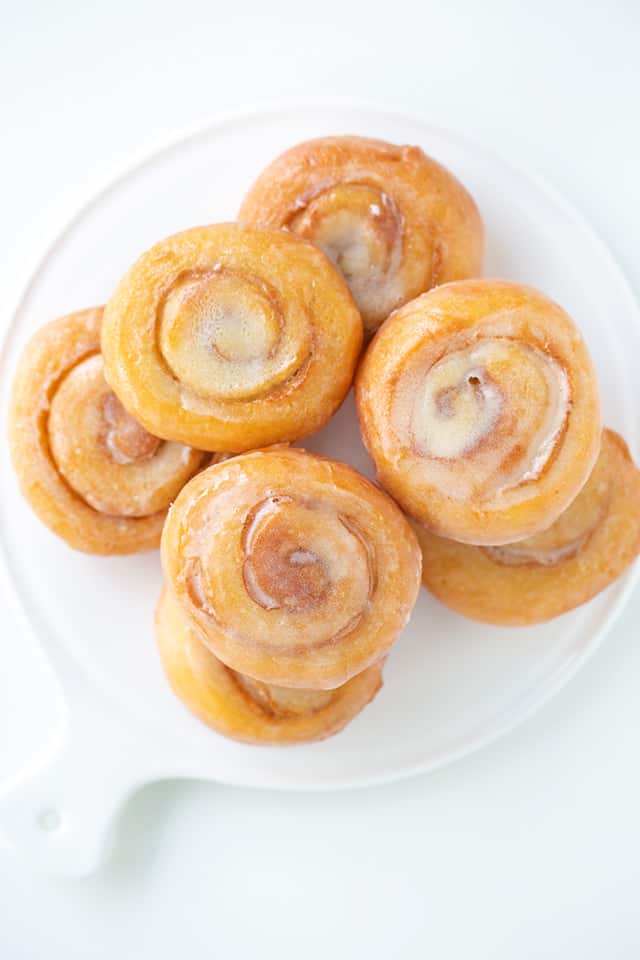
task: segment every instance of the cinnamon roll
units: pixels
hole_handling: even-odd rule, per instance
[[[294,449],[282,448],[244,454],[204,470],[183,489],[169,512],[162,539],[162,558],[166,579],[203,642],[227,666],[264,683],[311,689],[330,689],[340,686],[385,655],[409,619],[420,585],[420,551],[412,529],[392,500],[349,466]]]
[[[226,666],[201,642],[196,630],[170,591],[164,589],[156,613],[156,631],[158,646],[164,670],[172,688],[188,709],[206,724],[227,737],[253,744],[284,745],[322,740],[340,731],[373,699],[382,685],[382,661],[376,662],[344,684],[332,690],[308,690],[283,687],[257,681]]]
[[[601,451],[591,476],[574,501],[547,530],[512,544],[478,547],[442,539],[423,529],[416,528],[423,552],[423,583],[446,605],[470,618],[494,624],[523,625],[546,621],[589,600],[610,584],[624,571],[640,552],[640,470],[634,465],[625,442],[616,432],[604,430]]]
[[[238,214],[240,222],[270,228],[285,228],[316,243],[346,277],[364,320],[366,333],[370,336],[394,309],[437,284],[478,275],[481,271],[484,244],[482,222],[473,199],[453,175],[416,146],[397,146],[377,140],[348,136],[314,139],[289,149],[264,170],[247,195]]]
[[[503,281],[471,280],[440,286],[404,306],[389,319],[366,353],[356,380],[357,403],[363,437],[377,468],[380,482],[409,514],[436,534],[464,542],[497,545],[524,539],[549,526],[575,498],[591,472],[600,444],[600,406],[595,374],[586,346],[571,319],[558,305],[530,288]]]
[[[100,554],[131,553],[158,547],[167,508],[184,484],[196,473],[205,455],[201,452],[175,443],[166,443],[149,433],[127,413],[104,379],[100,343],[101,307],[67,315],[41,328],[26,346],[15,377],[9,423],[11,454],[22,492],[39,519],[77,550]]]
[[[106,377],[127,410],[155,435],[208,450],[237,452],[272,443],[295,440],[315,432],[330,419],[350,388],[362,340],[362,322],[346,284],[324,255],[311,244],[287,234],[224,224],[186,230],[157,244],[132,266],[107,305],[101,337]]]

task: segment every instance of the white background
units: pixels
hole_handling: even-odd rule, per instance
[[[620,623],[585,669],[542,713],[500,743],[440,773],[394,785],[338,794],[287,795],[196,784],[161,784],[143,790],[116,823],[109,860],[93,879],[63,882],[35,878],[0,850],[0,958],[165,958],[350,956],[489,960],[628,959],[640,956],[640,747],[640,595],[637,591]],[[342,95],[418,110],[430,121],[462,129],[557,185],[600,231],[640,293],[640,136],[638,123],[640,6],[631,0],[519,3],[404,0],[362,8],[342,3],[150,2],[111,0],[110,4],[0,1],[0,298],[7,297],[51,223],[132,158],[158,142],[234,106],[291,95]]]

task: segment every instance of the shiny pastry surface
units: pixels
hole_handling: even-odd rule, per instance
[[[384,656],[409,619],[420,586],[420,551],[413,531],[393,500],[350,467],[290,447],[243,454],[204,470],[183,489],[170,511],[162,537],[162,557],[166,580],[190,619],[199,626],[202,641],[229,667],[266,683],[315,689],[336,688]]]
[[[331,690],[310,690],[280,687],[254,680],[225,666],[201,641],[196,630],[170,591],[164,589],[156,611],[156,633],[159,652],[167,678],[172,688],[188,709],[206,724],[227,737],[253,744],[284,745],[322,740],[340,731],[372,700],[382,685],[383,661],[378,661],[341,686]]]
[[[589,600],[615,580],[640,553],[640,470],[634,465],[625,442],[613,430],[604,430],[601,451],[591,476],[575,500],[548,529],[530,538],[514,543],[491,547],[476,547],[443,539],[415,526],[423,552],[423,581],[426,587],[448,606],[471,618],[490,623],[520,625],[546,621]]]
[[[482,223],[474,201],[463,186],[451,173],[414,146],[398,146],[377,140],[351,136],[327,137],[302,143],[286,151],[265,169],[247,194],[239,213],[240,222],[272,228],[285,228],[316,243],[339,268],[347,280],[361,312],[369,336],[394,309],[437,284],[481,274],[484,241]]]
[[[505,281],[471,280],[440,286],[404,306],[387,321],[367,351],[357,376],[356,394],[362,435],[375,462],[380,482],[409,514],[436,534],[464,542],[495,545],[522,539],[548,527],[577,495],[593,467],[600,443],[600,405],[595,373],[585,344],[570,317],[556,304],[533,289]]]
[[[91,553],[106,554],[135,552],[157,547],[168,506],[188,480],[196,473],[204,458],[203,452],[153,437],[127,413],[104,379],[100,343],[101,307],[68,315],[48,324],[36,333],[24,350],[14,381],[9,427],[12,458],[23,495],[41,520],[74,548]]]
[[[295,440],[315,432],[329,420],[350,388],[362,340],[362,321],[344,280],[320,251],[305,241],[281,231],[268,231],[223,224],[191,229],[163,240],[142,256],[126,274],[106,307],[102,335],[105,375],[126,408],[153,434],[208,450],[237,452],[272,443]]]

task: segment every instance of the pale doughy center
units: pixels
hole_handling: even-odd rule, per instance
[[[290,228],[318,245],[342,273],[349,285],[358,306],[365,317],[375,322],[383,319],[404,300],[404,286],[400,271],[402,255],[403,225],[402,216],[388,195],[374,187],[354,183],[333,185],[307,200],[304,211],[291,220]]]
[[[159,340],[161,352],[169,368],[181,385],[199,398],[231,401],[251,399],[285,382],[303,364],[308,348],[307,339],[293,336],[285,329],[281,306],[275,293],[259,282],[219,269],[204,275],[188,275],[174,285],[164,298],[160,313]]]
[[[471,497],[483,501],[499,496],[540,475],[552,454],[566,419],[569,403],[569,387],[565,371],[555,360],[534,346],[504,338],[490,338],[477,341],[465,348],[447,354],[421,375],[399,384],[399,420],[409,396],[409,425],[412,446],[421,459],[421,468],[433,483],[449,496],[459,499]]]

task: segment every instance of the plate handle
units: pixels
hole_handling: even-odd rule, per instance
[[[60,737],[43,763],[36,770],[26,771],[3,787],[0,797],[0,838],[24,861],[36,871],[57,876],[82,876],[93,872],[101,861],[114,815],[131,793],[144,784],[158,778],[150,747],[131,735],[96,690],[74,697],[68,705],[67,719]]]

